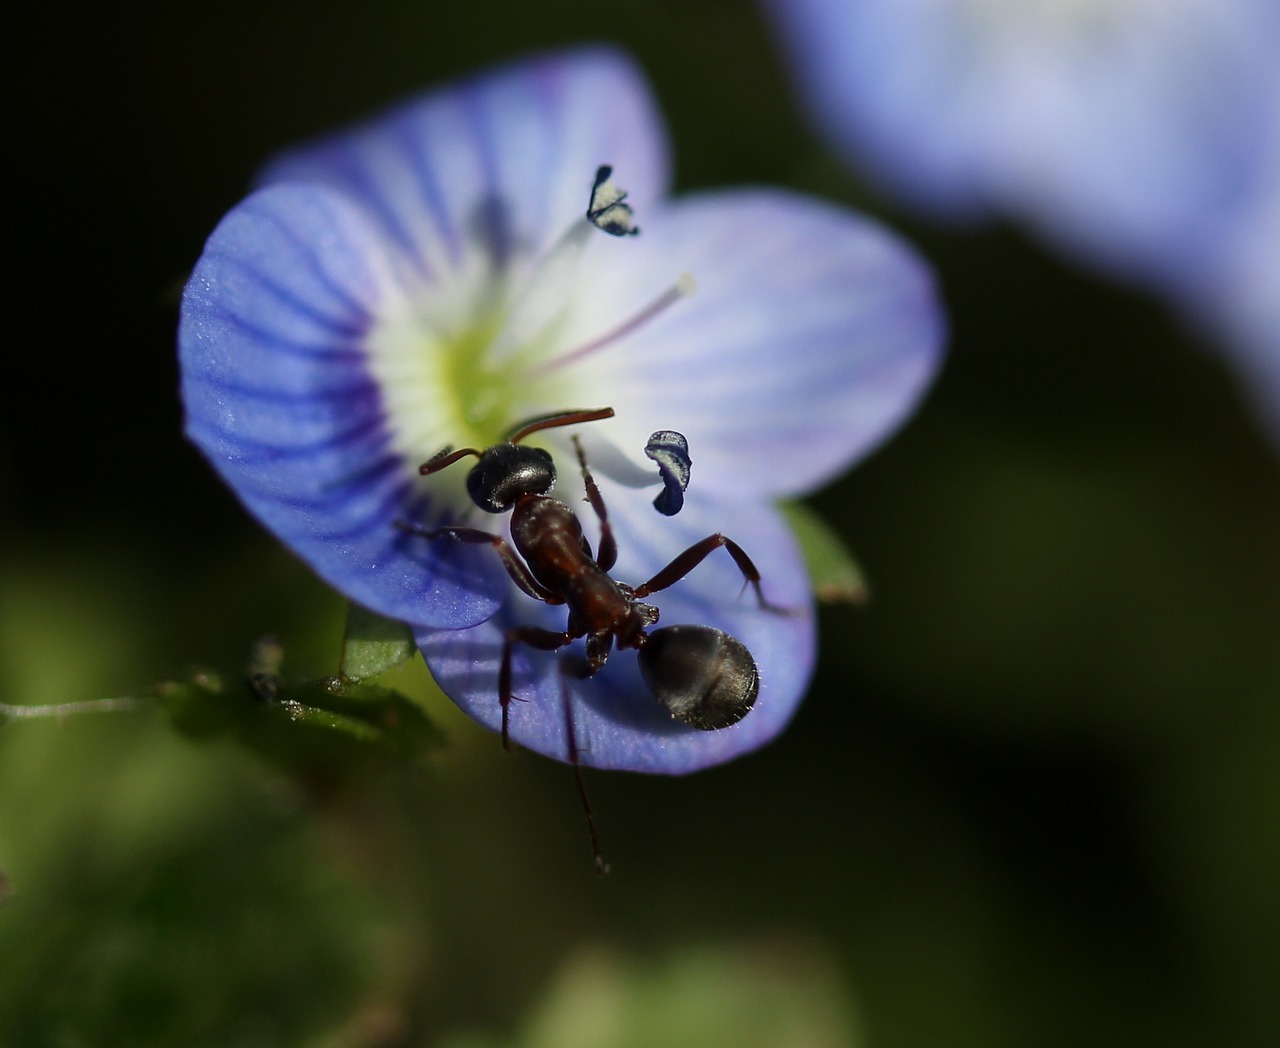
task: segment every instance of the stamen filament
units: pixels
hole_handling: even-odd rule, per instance
[[[576,280],[584,248],[595,227],[584,217],[571,225],[547,254],[537,264],[524,287],[518,293],[501,334],[495,341],[492,351],[496,359],[502,359],[511,349],[534,342],[551,325],[564,309]]]
[[[640,327],[680,300],[692,294],[696,289],[696,283],[691,273],[683,273],[675,284],[630,318],[617,327],[559,356],[530,368],[529,372],[532,377],[540,377],[570,365],[624,337]]]

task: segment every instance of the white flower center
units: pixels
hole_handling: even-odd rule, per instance
[[[609,390],[582,389],[574,380],[574,364],[602,350],[653,319],[694,290],[693,276],[685,274],[647,305],[588,339],[570,344],[566,335],[578,301],[579,275],[588,243],[607,232],[622,237],[637,233],[623,192],[610,180],[608,168],[600,168],[586,215],[575,221],[539,259],[511,260],[499,277],[487,264],[410,293],[388,305],[366,342],[370,369],[382,392],[392,448],[412,466],[427,459],[446,445],[484,448],[503,440],[514,425],[534,415],[609,404]],[[429,477],[432,494],[457,510],[468,502],[460,483],[441,483],[455,471]]]

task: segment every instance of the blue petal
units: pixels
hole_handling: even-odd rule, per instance
[[[631,61],[620,53],[600,47],[535,58],[477,76],[451,89],[427,94],[371,122],[280,156],[263,174],[264,182],[308,180],[330,185],[365,207],[410,272],[420,279],[435,281],[483,261],[496,273],[545,249],[584,213],[598,166],[610,163],[629,192],[629,202],[642,212],[667,191],[669,163],[665,131],[646,82]]]
[[[761,609],[725,550],[716,550],[683,580],[646,600],[661,607],[661,626],[685,623],[712,625],[738,638],[752,651],[762,680],[756,705],[737,725],[714,731],[700,731],[674,721],[644,687],[633,651],[614,651],[605,669],[593,679],[568,681],[576,737],[584,766],[679,775],[724,762],[767,743],[785,728],[802,698],[813,668],[815,637],[811,592],[801,557],[788,528],[772,508],[759,504],[703,503],[656,525],[644,495],[602,483],[621,549],[615,577],[637,585],[688,546],[723,526],[755,561],[762,574],[767,599],[790,610],[786,615]],[[474,629],[455,631],[422,629],[415,631],[426,661],[440,686],[467,714],[496,732],[501,722],[497,685],[504,630],[514,625],[532,624],[563,631],[567,611],[522,597],[507,604],[499,615]],[[516,743],[562,761],[567,759],[560,653],[547,653],[516,647],[515,695],[510,714],[510,735]],[[566,650],[581,656],[581,641]]]
[[[935,3],[933,19],[910,0],[850,4],[839,0],[763,0],[791,54],[789,66],[820,129],[857,164],[877,176],[890,191],[923,205],[963,215],[981,212],[981,197],[965,151],[965,138],[949,131],[953,114],[966,101],[940,89],[940,85],[966,72],[965,36],[946,41],[946,30],[955,31],[959,12]],[[921,126],[919,110],[926,96],[941,110],[930,112]],[[903,120],[915,122],[902,128]]]
[[[1280,166],[1273,167],[1273,190],[1258,201],[1226,246],[1214,270],[1214,280],[1201,290],[1201,299],[1196,305],[1226,339],[1228,349],[1248,381],[1245,394],[1253,401],[1261,422],[1267,427],[1273,440],[1280,446]],[[1273,147],[1280,165],[1280,136]]]
[[[644,234],[633,240],[598,239],[592,246],[600,260],[587,268],[573,340],[583,343],[638,312],[684,271],[694,274],[697,290],[629,334],[573,365],[573,380],[618,411],[609,436],[619,448],[641,447],[656,424],[683,432],[699,461],[692,496],[743,499],[808,492],[844,470],[888,436],[913,410],[939,366],[945,324],[929,268],[906,244],[876,224],[847,211],[783,191],[737,190],[689,196],[643,216]]]
[[[1271,0],[1173,0],[1140,4],[979,4],[954,0],[772,0],[767,4],[792,53],[792,67],[818,124],[854,163],[879,180],[887,192],[934,211],[965,218],[988,211],[1024,219],[1066,249],[1124,275],[1175,288],[1196,278],[1200,260],[1262,169],[1259,147],[1275,109],[1270,92],[1280,40],[1280,11]]]
[[[428,519],[432,508],[414,493],[415,466],[392,451],[379,390],[369,373],[362,340],[396,288],[384,273],[382,241],[360,212],[335,193],[319,187],[281,186],[259,191],[230,212],[214,232],[185,290],[178,335],[188,434],[251,511],[331,584],[377,612],[402,620],[444,626],[469,625],[491,615],[503,590],[501,575],[475,551],[431,544],[398,530],[395,521]]]

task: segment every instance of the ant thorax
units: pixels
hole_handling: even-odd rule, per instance
[[[517,501],[510,525],[511,540],[536,580],[549,590],[563,597],[575,617],[574,631],[587,634],[612,633],[619,648],[637,646],[644,627],[658,622],[658,608],[635,601],[629,587],[617,581],[593,556],[579,519],[569,505],[551,497],[537,496]]]

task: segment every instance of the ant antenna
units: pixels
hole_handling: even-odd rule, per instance
[[[453,451],[450,446],[445,446],[430,459],[419,467],[420,474],[426,476],[434,473],[443,469],[464,457],[469,456],[480,458],[483,454],[480,450],[472,448],[464,448]]]
[[[615,415],[614,409],[610,407],[596,409],[585,409],[540,416],[524,421],[508,438],[508,443],[515,444],[534,433],[544,430],[610,418]],[[461,455],[460,452],[451,457],[451,462]]]
[[[585,409],[534,417],[519,424],[507,439],[506,443],[514,445],[537,431],[611,418],[616,414],[612,407],[596,409]],[[484,459],[485,452],[475,448],[463,448],[455,450],[447,445],[419,467],[419,473],[424,476],[433,474],[468,456]]]
[[[580,762],[567,677],[571,660],[563,657],[560,661],[560,676],[563,706],[565,720],[568,756],[574,775],[591,842],[595,869],[598,875],[604,875],[610,872],[610,867],[603,855],[593,814],[586,791]]]

